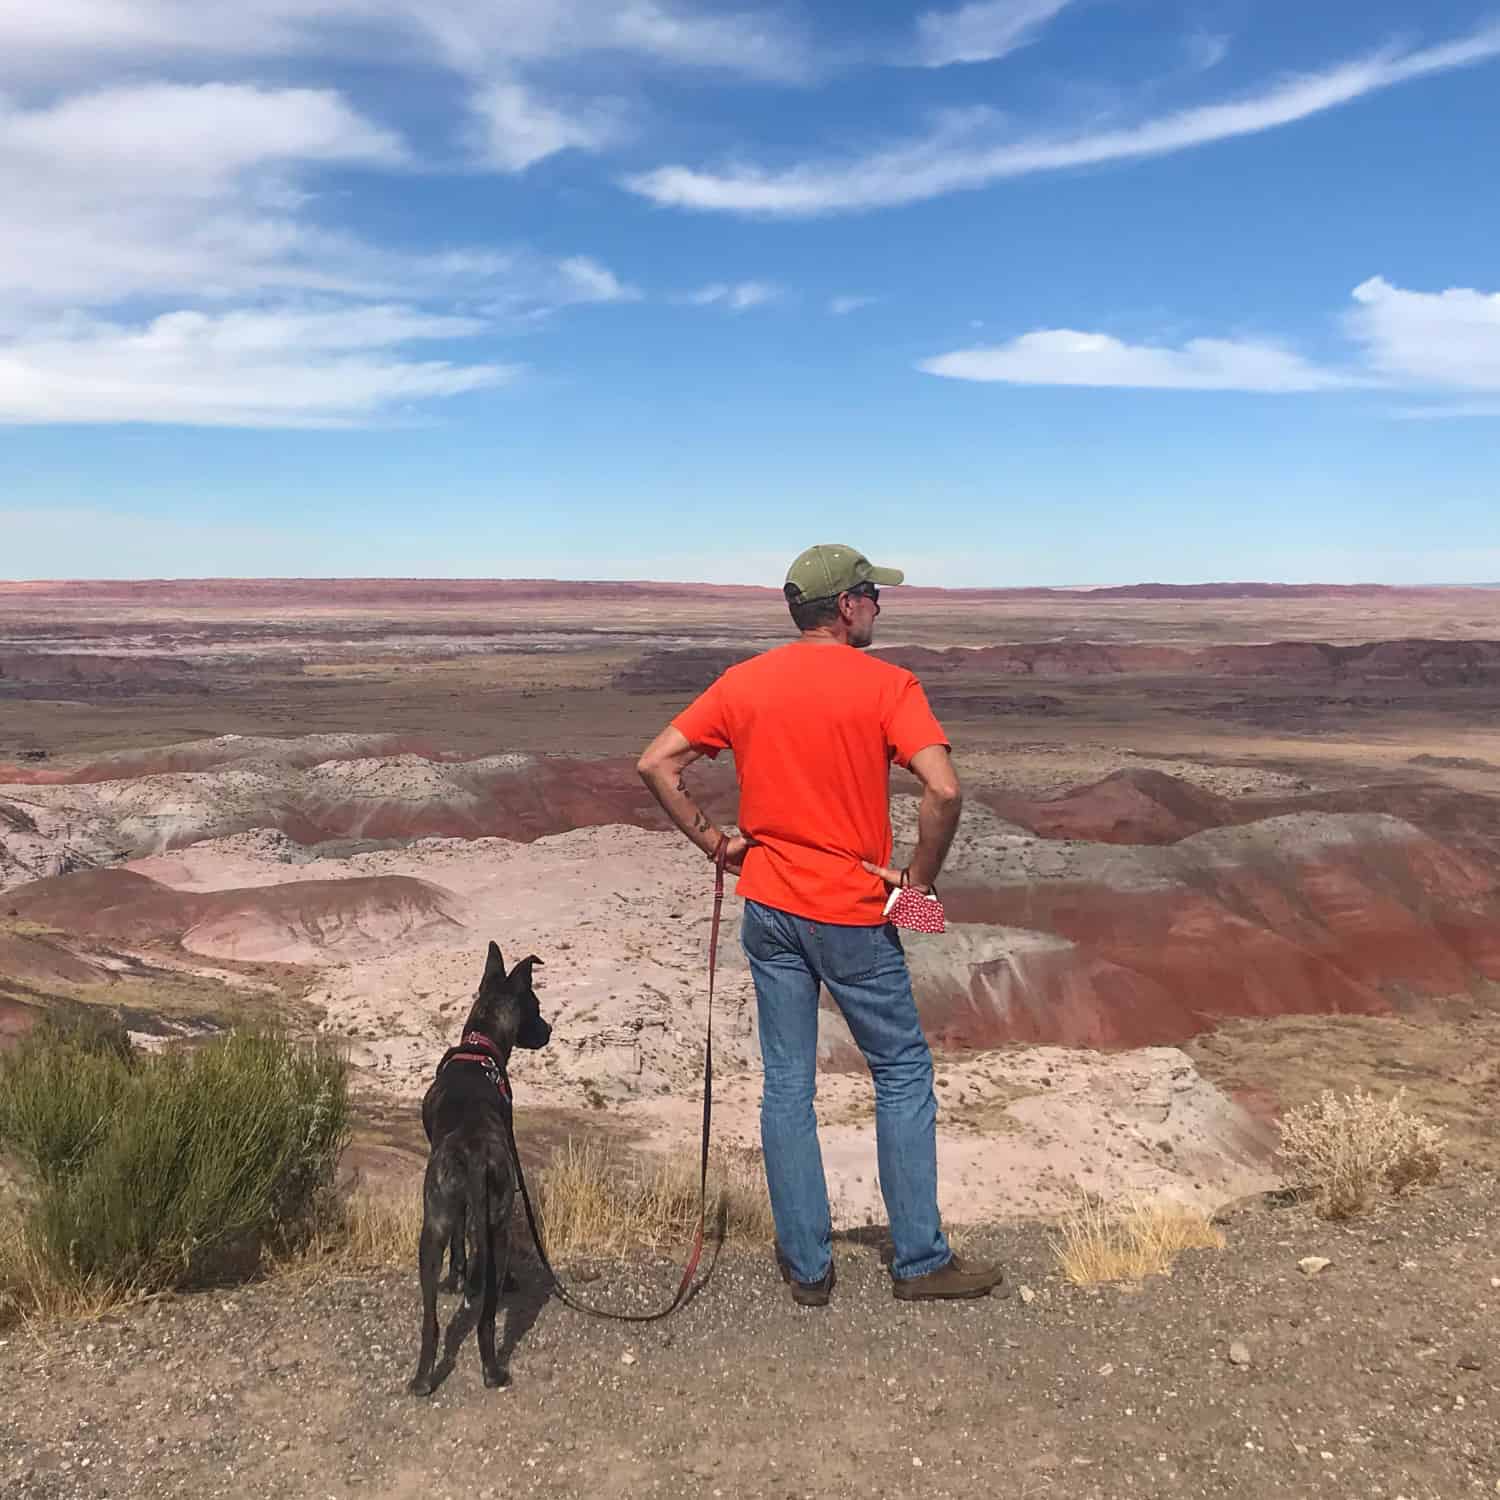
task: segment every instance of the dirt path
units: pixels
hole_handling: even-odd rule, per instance
[[[271,1494],[318,1499],[512,1496],[899,1497],[1346,1496],[1446,1500],[1500,1493],[1500,1192],[1485,1174],[1349,1228],[1322,1225],[1299,1210],[1248,1209],[1227,1221],[1228,1249],[1185,1256],[1175,1273],[1135,1289],[1075,1290],[1056,1278],[1042,1227],[1016,1224],[974,1234],[974,1250],[998,1252],[1034,1296],[947,1307],[895,1304],[875,1247],[842,1242],[835,1302],[826,1312],[795,1309],[765,1258],[725,1258],[707,1289],[672,1323],[642,1331],[590,1322],[536,1297],[528,1269],[510,1315],[513,1386],[485,1392],[471,1339],[433,1400],[406,1396],[417,1326],[412,1275],[279,1284],[182,1297],[41,1339],[23,1330],[0,1335],[0,1492],[19,1500]],[[599,1296],[650,1296],[671,1279],[668,1267],[635,1266],[591,1286]],[[1330,1257],[1329,1269],[1310,1279],[1296,1264],[1311,1253]],[[1249,1365],[1230,1362],[1232,1342],[1247,1346]]]

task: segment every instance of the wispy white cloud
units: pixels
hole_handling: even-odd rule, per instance
[[[615,273],[592,258],[579,255],[562,260],[558,265],[558,273],[562,283],[555,298],[560,302],[609,303],[640,301],[643,294],[637,288],[622,282]]]
[[[801,32],[773,13],[738,12],[640,0],[238,0],[233,4],[206,4],[201,0],[47,0],[46,4],[0,6],[0,80],[91,75],[124,63],[224,57],[318,56],[389,57],[394,52],[481,77],[524,63],[609,51],[672,64],[716,68],[771,78],[799,76],[808,66],[809,48]]]
[[[1443,421],[1457,419],[1495,418],[1500,417],[1500,401],[1463,401],[1434,405],[1423,405],[1395,408],[1390,413],[1395,419],[1406,421]]]
[[[388,250],[322,224],[307,180],[319,167],[354,166],[404,173],[414,168],[406,145],[329,90],[156,82],[77,94],[29,109],[0,104],[0,198],[26,209],[9,217],[0,240],[0,422],[145,421],[254,425],[325,425],[372,420],[416,403],[500,384],[517,373],[510,363],[413,359],[405,350],[413,341],[481,337],[506,322],[568,305],[632,300],[640,293],[584,254],[555,261],[521,249]],[[408,305],[415,300],[481,305],[487,318],[434,316]],[[131,309],[142,300],[178,309],[146,323]]]
[[[1228,35],[1203,31],[1199,31],[1189,35],[1185,41],[1189,65],[1195,71],[1208,71],[1223,62],[1231,50],[1231,39]]]
[[[845,316],[880,301],[877,297],[860,295],[843,295],[833,297],[828,304],[828,311],[835,316]]]
[[[722,306],[733,312],[741,312],[776,301],[783,295],[782,289],[772,283],[751,280],[735,283],[711,283],[687,295],[685,301],[696,306]]]
[[[1376,276],[1353,289],[1356,306],[1345,318],[1349,332],[1362,345],[1371,367],[1398,382],[1472,391],[1500,391],[1500,294],[1459,287],[1431,293],[1401,289]]]
[[[134,176],[170,174],[172,191],[197,190],[251,166],[288,161],[401,165],[407,154],[398,138],[361,117],[333,90],[297,88],[274,89],[223,83],[188,85],[158,82],[107,88],[66,97],[47,106],[25,111],[0,101],[0,168],[8,176],[29,170],[108,177],[125,168]]]
[[[1376,275],[1353,289],[1354,308],[1342,316],[1343,327],[1357,347],[1356,357],[1339,367],[1314,364],[1277,342],[1197,338],[1181,345],[1129,344],[1105,333],[1057,329],[1034,330],[1002,344],[956,350],[919,362],[924,372],[961,380],[1015,384],[1293,393],[1363,388],[1415,394],[1442,391],[1472,393],[1500,392],[1500,294],[1459,287],[1432,293],[1401,289]],[[1393,415],[1411,420],[1500,415],[1500,402],[1482,399],[1434,403],[1430,400],[1396,410]]]
[[[415,341],[464,339],[482,331],[484,325],[472,319],[428,315],[404,306],[379,305],[346,308],[239,311],[218,315],[183,310],[134,326],[72,318],[30,330],[0,345],[0,423],[121,423],[128,422],[269,427],[346,426],[368,421],[413,403],[499,385],[518,375],[518,366],[409,359],[400,348]]]
[[[626,133],[622,110],[617,107],[595,102],[573,112],[541,97],[537,91],[515,80],[490,84],[475,94],[471,104],[479,123],[477,144],[482,161],[505,172],[521,172],[540,161],[566,150],[598,151],[619,141]]]
[[[1271,343],[1198,338],[1178,347],[1129,344],[1107,335],[1062,329],[1032,331],[1005,344],[958,350],[920,362],[919,368],[927,373],[961,380],[1015,384],[1282,393],[1328,390],[1359,383],[1357,377],[1315,366],[1292,352]]]
[[[917,18],[917,61],[924,67],[940,68],[955,64],[979,63],[998,59],[1035,40],[1047,22],[1068,6],[1072,0],[974,0],[953,10],[925,12]]]
[[[1283,127],[1407,81],[1489,61],[1500,55],[1500,25],[1493,25],[1461,39],[1422,49],[1390,49],[1316,73],[1291,77],[1243,98],[1183,110],[1130,126],[1075,135],[991,141],[999,122],[982,114],[944,119],[929,136],[850,160],[807,162],[781,170],[746,165],[719,172],[672,164],[626,178],[627,188],[658,203],[690,209],[787,218],[806,217],[917,202],[1030,174],[1159,156]]]
[[[31,111],[0,105],[0,199],[26,209],[9,215],[0,242],[0,324],[8,306],[99,305],[134,294],[222,296],[251,287],[351,288],[368,280],[379,256],[359,250],[346,236],[320,230],[307,218],[298,179],[308,168],[346,164],[401,168],[408,157],[399,139],[364,119],[332,91],[225,85],[149,84],[74,96]]]

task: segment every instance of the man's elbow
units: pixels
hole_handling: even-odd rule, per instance
[[[927,791],[934,804],[943,811],[956,814],[961,811],[963,800],[961,788],[956,778],[943,778],[929,783]]]
[[[659,769],[660,763],[660,757],[649,748],[639,756],[636,766],[636,770],[641,779],[649,785],[654,779]]]

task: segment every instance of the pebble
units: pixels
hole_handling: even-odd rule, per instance
[[[1251,1362],[1251,1354],[1247,1345],[1242,1341],[1236,1340],[1230,1344],[1228,1352],[1228,1359],[1231,1364],[1242,1367],[1249,1366]]]
[[[1030,1306],[1035,1301],[1036,1293],[1028,1286],[1023,1285],[1019,1289],[1019,1296],[1023,1304]]]
[[[1328,1258],[1317,1256],[1307,1256],[1298,1261],[1299,1271],[1308,1276],[1315,1276],[1324,1270],[1331,1262]]]

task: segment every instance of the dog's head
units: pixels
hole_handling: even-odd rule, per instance
[[[497,1045],[507,1057],[514,1046],[533,1051],[548,1044],[552,1027],[542,1018],[532,982],[532,969],[542,961],[533,954],[519,962],[507,974],[500,948],[492,941],[489,946],[485,967],[464,1031],[480,1031]]]

